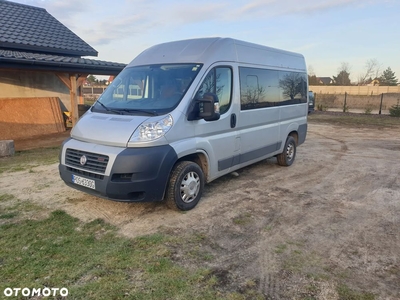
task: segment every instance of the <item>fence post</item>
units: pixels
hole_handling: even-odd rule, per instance
[[[383,100],[383,92],[381,95],[380,107],[379,111],[379,115],[381,115],[382,106]]]
[[[344,104],[343,108],[343,112],[346,112],[346,106],[347,92],[345,92]]]

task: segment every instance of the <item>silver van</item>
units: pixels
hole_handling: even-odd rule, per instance
[[[202,38],[160,44],[147,49],[135,58],[115,79],[90,109],[86,112],[73,129],[70,137],[62,145],[59,168],[60,175],[67,185],[90,194],[113,200],[131,202],[165,200],[169,207],[182,210],[189,210],[195,207],[200,200],[205,183],[243,167],[276,155],[278,164],[289,167],[295,160],[297,146],[305,141],[307,131],[308,91],[306,64],[303,55],[228,38]]]

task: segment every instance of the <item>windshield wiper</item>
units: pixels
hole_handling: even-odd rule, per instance
[[[159,115],[156,112],[147,110],[133,109],[121,109],[119,110],[125,112],[130,113],[135,112],[144,113],[145,113],[149,115],[155,116]]]
[[[117,114],[122,114],[122,112],[118,110],[111,109],[109,108],[100,101],[98,99],[96,103],[99,103],[106,111],[111,112]]]
[[[98,102],[106,111],[111,112],[117,114],[123,115],[125,111],[125,113],[129,113],[136,112],[143,113],[154,116],[155,116],[159,115],[153,111],[144,110],[136,109],[126,109],[128,108],[120,109],[112,109],[103,104],[101,101],[97,100],[97,104]]]

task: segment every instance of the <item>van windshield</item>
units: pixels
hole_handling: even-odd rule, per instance
[[[108,113],[127,114],[149,114],[156,115],[168,113],[174,109],[179,103],[188,89],[201,68],[202,64],[166,64],[164,65],[151,65],[125,68],[115,79],[99,98],[92,109],[92,111]]]

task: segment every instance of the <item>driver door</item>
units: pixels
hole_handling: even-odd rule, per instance
[[[195,126],[195,132],[196,136],[201,136],[206,138],[212,149],[212,153],[208,153],[210,161],[211,177],[218,176],[228,173],[233,165],[238,164],[240,149],[240,138],[236,129],[236,113],[232,104],[233,92],[233,71],[231,66],[216,66],[209,71],[200,86],[196,94],[196,99],[201,99],[205,93],[212,93],[218,95],[220,110],[220,119],[215,121],[208,122],[204,120],[198,120],[199,123]]]

